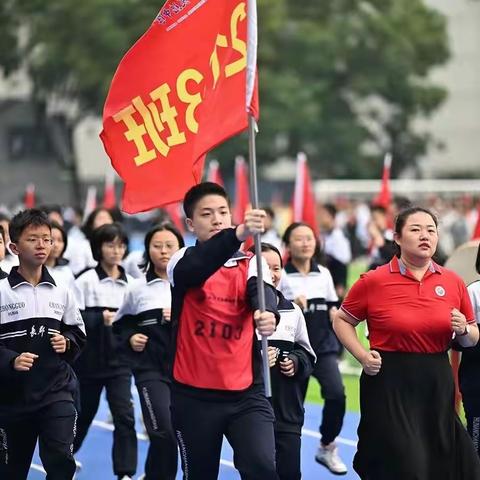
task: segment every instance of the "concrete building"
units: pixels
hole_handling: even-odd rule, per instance
[[[425,178],[440,177],[480,177],[480,0],[425,0],[425,3],[442,12],[447,17],[451,57],[450,62],[432,73],[432,79],[450,91],[448,99],[429,121],[421,123],[420,128],[426,127],[445,147],[441,150],[432,150],[422,161],[420,166]]]

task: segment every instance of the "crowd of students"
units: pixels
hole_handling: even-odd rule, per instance
[[[332,326],[343,320],[352,324],[369,317],[366,306],[357,316],[351,293],[346,301],[347,309],[339,307],[346,293],[347,273],[353,249],[346,230],[338,227],[336,207],[328,203],[319,209],[321,241],[311,226],[301,222],[291,223],[280,238],[273,224],[274,212],[270,209],[248,211],[241,225],[232,226],[229,197],[221,186],[207,182],[189,189],[183,203],[187,230],[197,240],[185,247],[184,235],[169,222],[154,222],[144,237],[144,253],[128,253],[129,238],[116,213],[99,207],[88,216],[82,228],[66,229],[60,207],[24,210],[11,218],[0,217],[0,327],[0,381],[4,387],[0,400],[0,479],[26,480],[37,438],[40,456],[49,480],[71,479],[82,465],[75,460],[99,407],[101,394],[104,390],[114,425],[112,455],[113,474],[121,480],[132,479],[139,469],[142,480],[175,480],[179,456],[185,479],[212,480],[218,477],[222,439],[226,436],[234,451],[234,462],[243,480],[297,480],[301,478],[300,456],[305,397],[310,376],[317,378],[324,404],[320,426],[320,442],[314,459],[334,474],[347,474],[347,467],[339,456],[335,441],[343,425],[346,401],[339,361],[343,348]],[[370,269],[390,263],[403,236],[389,225],[386,210],[375,206],[368,229],[370,236]],[[477,391],[468,378],[478,358],[477,348],[461,341],[458,348],[468,351],[462,373],[469,431],[479,452],[480,412]],[[150,443],[145,465],[137,468],[137,442],[131,388],[132,381],[138,390],[141,412]],[[256,233],[262,234],[262,263],[266,311],[260,312],[255,253],[242,247]],[[261,360],[260,336],[269,336],[268,358],[272,379],[272,399],[265,398]],[[398,478],[379,468],[369,471],[363,466],[356,468],[364,479],[382,480]],[[369,353],[368,362],[361,362],[366,375],[376,375],[382,367],[374,353]],[[478,322],[480,317],[477,285],[470,288]],[[455,317],[453,331],[462,337],[465,317]],[[343,344],[351,350],[351,338],[340,333]],[[461,305],[470,323],[475,324],[471,310]]]

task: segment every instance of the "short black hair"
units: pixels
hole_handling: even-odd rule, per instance
[[[337,214],[337,209],[334,204],[330,203],[326,203],[323,205],[323,209],[327,211],[332,218],[335,218]]]
[[[378,212],[383,214],[386,215],[387,211],[387,210],[384,206],[377,204],[374,204],[370,205],[370,210],[373,214],[373,212]]]
[[[272,207],[268,206],[262,206],[261,209],[263,209],[270,218],[275,219],[275,212]]]
[[[139,264],[139,268],[145,271],[152,267],[152,263],[151,258],[149,252],[150,243],[153,237],[157,232],[164,231],[168,231],[172,233],[178,240],[179,248],[183,248],[185,246],[183,237],[182,236],[178,229],[176,229],[171,223],[165,222],[164,223],[158,224],[152,227],[147,233],[145,237],[144,244],[144,248],[145,248],[141,264]]]
[[[9,227],[10,237],[12,242],[16,243],[25,229],[30,226],[47,226],[51,231],[51,222],[45,212],[35,208],[24,210],[18,213],[11,219]]]
[[[93,257],[96,261],[100,262],[102,259],[102,245],[105,243],[114,241],[117,238],[119,238],[121,242],[128,246],[128,237],[121,224],[117,222],[115,223],[102,225],[93,231],[91,236],[90,243]],[[128,253],[126,249],[125,254]]]
[[[68,243],[68,238],[65,230],[64,227],[57,222],[55,221],[51,221],[51,230],[56,229],[60,231],[63,239],[64,245],[62,252],[60,253],[60,257],[62,257],[67,247]]]
[[[280,260],[280,264],[283,269],[283,261],[282,256],[278,248],[271,244],[270,243],[262,242],[261,245],[261,252],[267,252],[271,251],[275,253],[279,256]],[[247,250],[253,253],[255,253],[255,246],[253,245]]]
[[[88,240],[91,240],[93,232],[93,225],[96,218],[99,213],[104,211],[109,213],[112,219],[113,222],[114,218],[110,210],[104,207],[97,207],[89,214],[82,228],[82,230]]]
[[[190,188],[185,195],[183,202],[183,207],[185,214],[187,218],[192,218],[195,207],[198,202],[203,198],[208,195],[217,195],[225,198],[230,208],[230,200],[224,188],[218,184],[213,182],[204,182]]]

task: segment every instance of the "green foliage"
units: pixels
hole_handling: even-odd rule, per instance
[[[366,177],[379,175],[379,158],[386,149],[394,153],[394,170],[415,162],[433,141],[428,135],[415,133],[411,125],[416,118],[430,115],[443,102],[446,92],[426,78],[432,68],[448,60],[448,51],[445,18],[418,0],[336,0],[332,2],[309,0],[298,2],[283,0],[259,0],[259,60],[261,115],[258,149],[259,163],[271,161],[280,156],[293,156],[300,150],[307,151],[314,173],[322,176],[351,177]],[[31,74],[38,99],[67,98],[77,100],[80,115],[93,112],[100,114],[112,76],[121,57],[151,23],[163,2],[156,0],[2,0],[0,8],[0,63],[6,72],[12,71],[20,58]],[[232,160],[236,153],[246,153],[247,147],[244,135],[228,142],[214,152],[223,162]],[[20,48],[15,48],[14,40],[19,24],[23,24],[27,39]]]

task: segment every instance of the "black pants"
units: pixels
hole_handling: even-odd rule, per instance
[[[123,475],[132,476],[136,473],[137,457],[137,443],[133,405],[131,394],[131,374],[97,379],[79,379],[80,385],[80,399],[81,409],[78,420],[77,433],[74,444],[74,454],[79,450],[87,434],[89,428],[97,412],[102,391],[105,386],[107,401],[112,414],[114,427],[113,438],[112,457],[114,474],[121,478]]]
[[[321,396],[324,400],[324,405],[322,415],[322,419],[320,427],[321,441],[324,445],[331,444],[340,433],[343,423],[346,406],[346,398],[343,383],[338,364],[338,355],[334,353],[317,354],[317,360],[312,375],[316,378],[320,385]],[[308,386],[308,378],[303,387],[303,397],[305,398]]]
[[[177,469],[178,456],[177,451],[177,443],[175,435],[172,428],[170,406],[170,386],[166,383],[160,380],[149,380],[145,381],[137,381],[136,383],[139,394],[143,417],[145,425],[150,441],[145,466],[145,480],[175,480]]]
[[[301,433],[289,432],[275,430],[276,463],[277,472],[280,480],[301,480]]]
[[[72,446],[74,439],[77,417],[77,413],[72,402],[64,401],[59,401],[46,406],[30,414],[17,419],[2,421],[0,427],[0,480],[23,480],[27,478],[37,440],[39,440],[39,454],[47,474],[47,480],[71,480],[75,472],[75,463],[72,453]]]
[[[203,399],[172,390],[172,419],[180,450],[184,480],[217,480],[223,435],[227,438],[234,451],[234,464],[240,473],[242,480],[278,480],[275,465],[275,453],[273,424],[274,418],[272,408],[265,396],[261,392],[248,391],[240,395],[234,400],[216,401],[209,398]]]
[[[462,398],[467,422],[467,429],[469,434],[472,439],[476,452],[480,457],[480,394],[478,395],[463,394]]]

